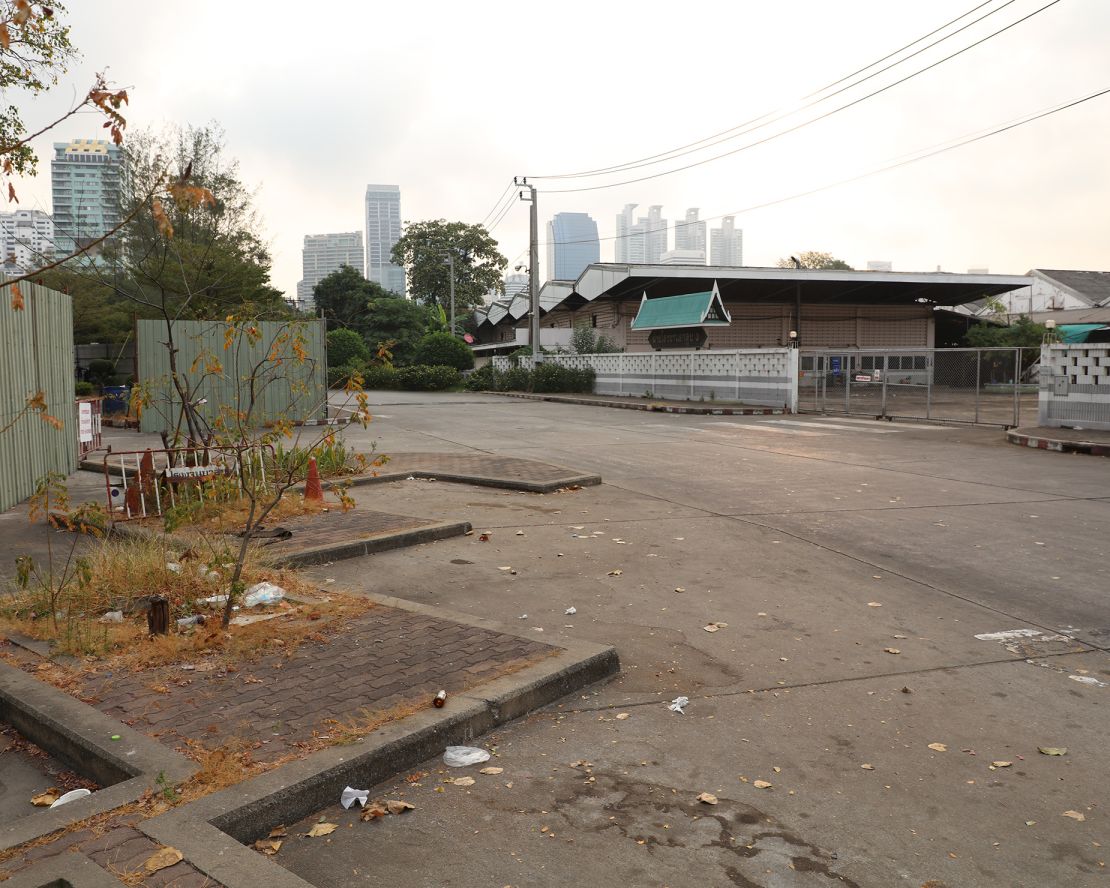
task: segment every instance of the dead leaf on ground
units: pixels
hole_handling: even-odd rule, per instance
[[[869,763],[865,763],[860,766],[862,769],[871,771],[875,770],[874,766]]]
[[[259,839],[254,844],[255,849],[269,856],[273,856],[279,851],[282,844],[282,840],[264,839]]]
[[[760,789],[772,788],[772,783],[762,780],[753,780],[753,786]]]
[[[474,785],[475,781],[473,777],[459,777],[461,778],[456,778],[452,781],[454,785],[459,786],[466,787]]]
[[[614,717],[618,720],[625,720],[630,717],[630,713],[624,712],[618,714]]]
[[[612,576],[621,576],[624,572],[620,569],[614,569],[609,571],[607,575]]]
[[[1082,822],[1086,819],[1084,814],[1080,812],[1073,810],[1064,811],[1062,816],[1066,817]]]
[[[167,846],[160,849],[148,858],[144,865],[148,874],[152,874],[180,862],[183,858],[182,853],[175,848]]]
[[[387,800],[386,807],[389,813],[393,815],[400,815],[407,811],[415,809],[415,805],[401,800]]]
[[[365,807],[361,815],[361,820],[365,822],[371,821],[378,818],[387,816],[389,812],[386,808],[382,806],[379,802],[375,802],[370,805]]]
[[[994,761],[990,764],[995,768],[1007,768],[1012,766],[1012,761]]]
[[[315,824],[306,835],[309,837],[321,837],[329,835],[338,828],[338,824],[325,822]]]
[[[61,795],[61,791],[53,787],[36,795],[31,798],[31,804],[38,807],[48,807],[54,803]]]
[[[709,623],[703,627],[704,631],[711,632],[715,632],[728,627],[728,623],[715,621]]]
[[[491,766],[480,769],[480,774],[487,775],[497,775],[502,774],[504,769],[500,767],[495,767]]]
[[[1066,747],[1038,747],[1039,753],[1050,756],[1061,756],[1066,755],[1068,751]]]
[[[703,792],[696,797],[699,802],[710,805],[718,805],[718,800],[716,796],[707,792]]]
[[[947,751],[947,746],[943,743],[936,742],[928,744],[928,748],[939,752],[943,752]]]
[[[284,838],[288,836],[287,828],[283,825],[280,825],[275,827],[269,832],[268,837],[272,839],[280,838]]]
[[[901,652],[899,649],[891,647],[882,649],[889,654],[900,654]]]
[[[868,607],[870,607],[877,608],[882,606],[882,604],[878,602],[868,602]]]
[[[685,592],[685,588],[683,587],[675,587],[674,591],[677,593],[683,593]]]

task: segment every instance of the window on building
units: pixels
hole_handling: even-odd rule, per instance
[[[591,328],[597,328],[597,314],[591,314],[590,319],[590,324]]]

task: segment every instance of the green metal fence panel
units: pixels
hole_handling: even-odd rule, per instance
[[[275,341],[286,331],[303,338],[305,361],[285,360],[277,377],[261,391],[253,416],[256,426],[282,417],[297,421],[325,419],[327,414],[325,342],[325,322],[320,319],[294,322],[264,321],[257,324],[259,336],[255,344],[248,343],[245,338],[235,340],[231,348],[224,348],[227,325],[224,321],[175,321],[171,327],[178,374],[187,375],[195,385],[195,401],[205,400],[197,409],[206,422],[212,423],[225,405],[234,410],[246,410],[250,369],[265,360]],[[171,382],[169,337],[165,320],[138,320],[136,327],[138,358],[138,382],[149,387],[152,401],[142,412],[140,428],[144,432],[172,434],[178,423],[180,400]],[[206,373],[204,355],[214,356],[222,368],[217,373]]]
[[[26,305],[21,312],[11,309],[11,286],[3,286],[0,278],[0,428],[0,502],[0,510],[5,510],[33,494],[36,481],[52,471],[68,476],[77,468],[77,436],[74,385],[74,358],[72,304],[70,296],[27,281],[18,284]],[[56,429],[36,413],[21,414],[29,397],[40,391],[44,393],[48,414],[61,421],[62,429]]]

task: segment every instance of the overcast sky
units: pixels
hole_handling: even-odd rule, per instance
[[[367,182],[399,184],[403,219],[483,220],[513,175],[537,176],[596,169],[659,154],[784,107],[969,11],[978,1],[811,0],[675,2],[449,3],[303,2],[72,0],[68,14],[82,59],[45,102],[19,101],[30,129],[88,85],[94,71],[107,69],[114,82],[131,87],[130,125],[219,122],[257,198],[274,258],[274,283],[291,296],[299,279],[303,235],[363,229],[362,196]],[[746,265],[766,265],[799,250],[826,250],[856,266],[887,259],[899,270],[988,268],[997,273],[1021,273],[1032,267],[1110,269],[1110,95],[1012,131],[907,167],[740,215]],[[698,206],[704,219],[776,200],[883,166],[888,161],[1110,87],[1110,1],[1060,0],[1056,5],[947,63],[820,122],[727,158],[653,180],[582,193],[540,193],[540,223],[559,211],[588,211],[608,237],[624,203],[661,204],[671,222]],[[831,109],[916,70],[1043,6],[1047,0],[993,0],[967,20],[1000,7],[980,24],[859,87],[770,127],[677,161],[604,178],[535,181],[542,189],[602,184],[652,174],[737,147]],[[44,160],[38,181],[22,185],[23,206],[49,207],[49,144],[55,140],[102,135],[95,117],[71,119],[37,146]],[[511,265],[526,258],[529,211],[521,202],[494,231]],[[602,260],[612,259],[612,241],[602,241]]]

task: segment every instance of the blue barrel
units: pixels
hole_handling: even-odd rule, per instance
[[[127,414],[129,407],[129,388],[125,386],[104,386],[103,391],[104,398],[102,406],[102,412],[107,415],[118,414]]]

